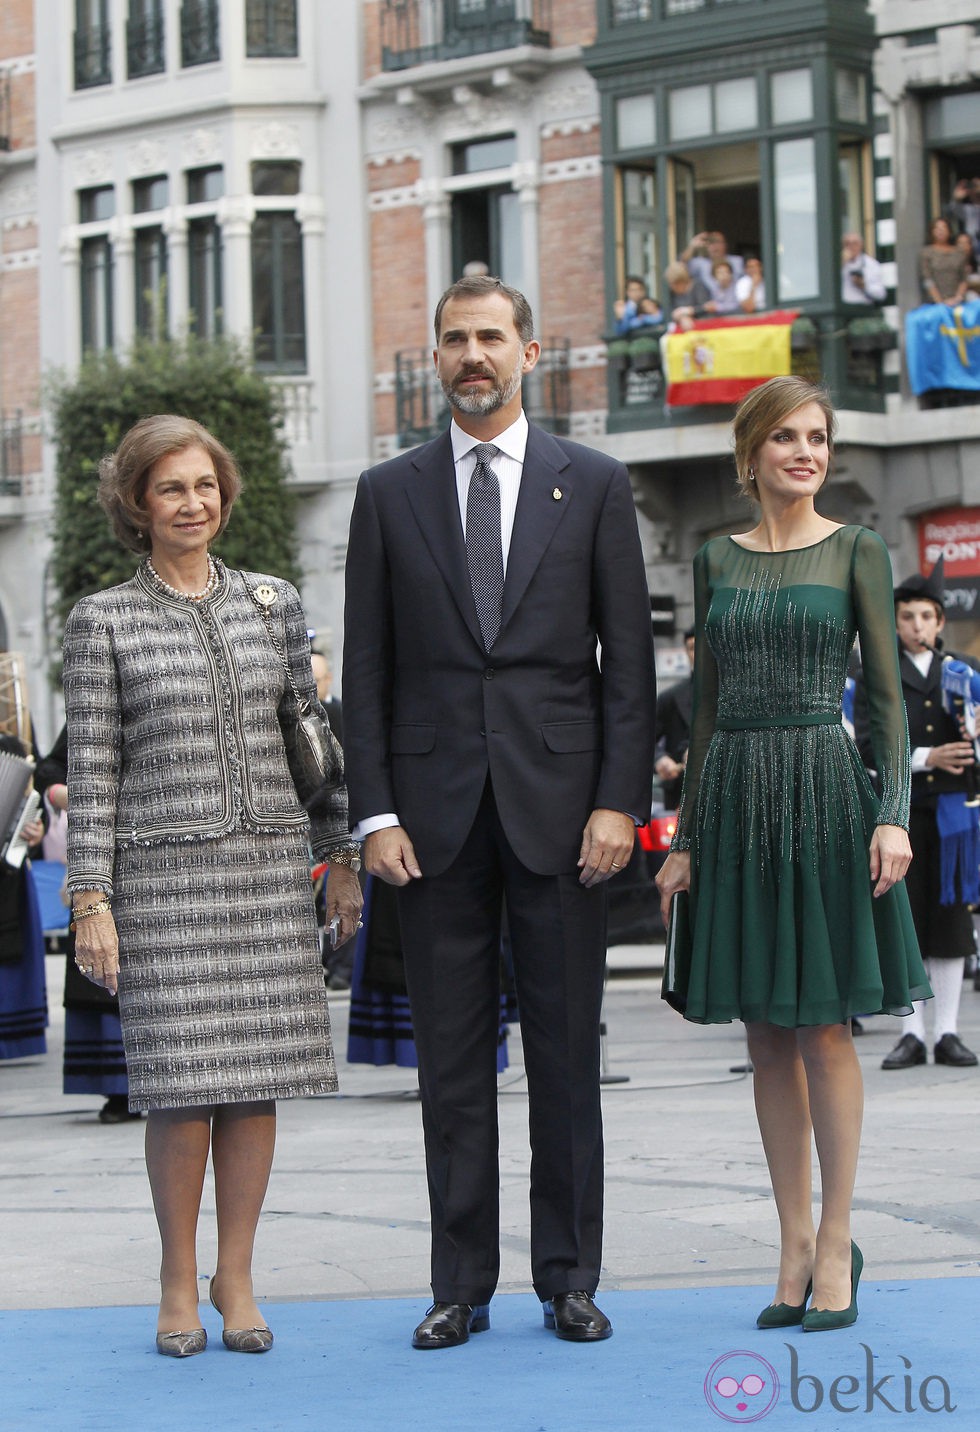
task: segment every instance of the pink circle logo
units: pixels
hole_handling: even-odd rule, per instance
[[[721,1356],[711,1365],[704,1382],[704,1393],[709,1406],[720,1418],[742,1426],[757,1421],[768,1415],[779,1399],[779,1380],[774,1368],[762,1356],[746,1351],[734,1351]]]

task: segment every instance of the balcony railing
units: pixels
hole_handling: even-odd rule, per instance
[[[839,397],[839,406],[855,411],[883,412],[889,385],[883,355],[897,345],[897,335],[879,315],[876,319],[854,318],[853,311],[799,317],[791,331],[791,367],[793,374],[827,384]],[[695,425],[731,419],[731,407],[703,404],[669,408],[666,403],[666,383],[661,360],[660,338],[665,330],[659,328],[633,338],[611,338],[607,340],[607,370],[609,405],[608,430],[612,432]]]
[[[396,423],[400,448],[408,448],[434,438],[449,425],[450,411],[440,383],[433,369],[430,349],[401,350],[395,356]],[[563,338],[543,340],[540,359],[535,369],[525,378],[523,386],[523,405],[529,419],[556,435],[567,435],[570,427],[570,341]]]
[[[388,72],[437,61],[443,61],[530,45],[546,47],[550,45],[551,0],[382,0],[381,25],[383,69]]]
[[[22,490],[23,465],[23,421],[21,409],[14,414],[0,413],[0,496],[19,496]]]
[[[96,24],[76,30],[74,36],[74,85],[76,90],[110,83],[112,78],[111,71],[111,33],[109,27]]]
[[[181,63],[184,68],[219,60],[220,54],[219,10],[218,0],[183,0],[180,13],[181,37]]]
[[[145,18],[128,18],[126,27],[127,45],[127,77],[133,79],[164,72],[165,66],[164,26],[162,12],[157,8],[155,13]]]

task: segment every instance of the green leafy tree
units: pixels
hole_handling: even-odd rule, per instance
[[[87,355],[74,377],[56,376],[49,381],[47,399],[56,447],[56,496],[52,574],[59,623],[80,597],[130,578],[140,558],[119,546],[97,501],[98,466],[103,454],[113,451],[128,428],[141,417],[159,412],[189,416],[204,425],[235,455],[243,476],[243,489],[228,527],[214,549],[229,565],[270,572],[295,582],[299,578],[294,495],[287,484],[288,464],[280,396],[276,388],[254,370],[244,349],[232,340],[207,341],[191,337],[160,342],[138,342],[124,359],[111,352]]]

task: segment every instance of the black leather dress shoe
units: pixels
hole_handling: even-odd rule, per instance
[[[934,1057],[935,1063],[959,1067],[972,1067],[978,1064],[977,1056],[965,1046],[957,1034],[953,1033],[945,1033],[934,1047]]]
[[[594,1341],[606,1339],[612,1335],[612,1325],[602,1312],[597,1308],[590,1295],[583,1291],[554,1294],[543,1306],[545,1327],[554,1330],[559,1339],[574,1341]]]
[[[913,1034],[905,1034],[891,1052],[883,1061],[881,1066],[883,1070],[903,1069],[926,1064],[927,1060],[927,1053],[925,1043]]]
[[[412,1341],[413,1348],[424,1350],[460,1346],[468,1341],[470,1332],[481,1332],[490,1327],[489,1305],[475,1306],[437,1301],[428,1311],[425,1317],[415,1330]]]

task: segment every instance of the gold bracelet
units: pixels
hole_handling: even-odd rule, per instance
[[[324,858],[329,865],[348,868],[357,873],[361,867],[361,846],[356,842],[345,842],[326,852]]]
[[[111,912],[111,903],[106,897],[99,901],[72,909],[72,919],[70,923],[70,930],[74,931],[78,921],[99,914]]]

